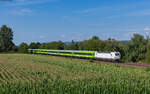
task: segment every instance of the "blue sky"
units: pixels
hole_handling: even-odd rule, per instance
[[[13,0],[9,2],[5,1],[0,1],[0,25],[6,24],[13,29],[14,33],[14,43],[18,45],[22,42],[28,42],[26,43],[35,42],[47,42],[60,40],[65,41],[69,41],[74,40],[76,41],[88,39],[92,36],[95,35],[100,37],[100,39],[104,40],[108,38],[114,38],[118,40],[129,40],[134,33],[138,33],[144,35],[144,36],[149,35],[150,29],[150,0]]]

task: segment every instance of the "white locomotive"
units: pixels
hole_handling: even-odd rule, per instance
[[[105,60],[116,61],[120,61],[121,57],[121,56],[120,52],[95,52],[95,58],[98,59]]]

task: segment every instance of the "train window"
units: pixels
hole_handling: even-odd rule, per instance
[[[42,52],[47,52],[56,53],[58,52],[52,51],[39,51]]]
[[[73,54],[85,55],[94,55],[91,53],[75,53]]]
[[[116,52],[115,56],[119,56],[121,54],[117,53]]]
[[[57,52],[60,53],[71,54],[73,53],[71,52]]]
[[[56,53],[58,52],[52,51],[48,51],[46,52]]]
[[[44,52],[57,53],[61,53],[72,54],[72,52],[66,52],[54,51],[41,51],[39,52]]]

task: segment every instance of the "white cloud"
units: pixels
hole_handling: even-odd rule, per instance
[[[65,35],[63,34],[59,37],[64,38],[65,38]]]
[[[139,32],[126,32],[128,33],[124,33],[124,36],[129,38],[133,37],[134,34],[139,34]]]
[[[122,17],[128,17],[141,16],[150,16],[150,9],[145,9],[147,10],[141,10],[130,12],[125,13],[123,14],[113,15],[106,17],[106,18],[110,19]]]
[[[124,16],[149,16],[150,14],[150,10],[148,9],[144,10],[141,10],[133,12],[127,13],[128,14],[124,14]]]
[[[149,27],[145,27],[144,30],[146,31],[150,31],[150,28]]]
[[[94,14],[92,13],[96,14],[94,13],[100,13],[101,11],[108,10],[116,11],[116,9],[112,9],[111,7],[107,6],[101,6],[103,7],[90,8],[84,10],[74,11],[73,12],[73,13],[80,14]]]
[[[30,9],[24,9],[26,8],[22,9],[19,9],[13,10],[12,9],[11,14],[18,15],[32,15],[33,13],[34,12]]]
[[[41,36],[38,38],[43,39],[47,38],[47,36]]]
[[[22,6],[26,5],[39,4],[43,3],[54,2],[58,1],[59,0],[14,0],[14,1],[8,4],[7,6]]]
[[[70,16],[62,16],[62,20],[66,20],[70,19]]]
[[[100,8],[92,8],[88,9],[79,11],[74,11],[73,13],[81,14],[85,14],[93,12],[99,9]]]

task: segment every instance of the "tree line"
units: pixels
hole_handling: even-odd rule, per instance
[[[121,61],[122,60],[124,62],[143,62],[150,63],[150,38],[147,36],[146,38],[143,36],[139,34],[134,34],[132,38],[130,40],[126,41],[118,41],[114,39],[110,38],[106,40],[102,40],[98,38],[100,37],[94,36],[87,40],[80,41],[76,42],[72,40],[73,41],[69,44],[67,44],[61,41],[55,41],[47,43],[33,42],[31,42],[28,46],[28,44],[24,42],[22,43],[18,46],[15,45],[12,40],[13,40],[13,30],[5,25],[3,25],[0,29],[0,52],[12,52],[23,53],[27,53],[27,49],[50,49],[67,50],[82,50],[99,51],[107,51],[105,52],[112,51],[117,51],[121,53],[122,57]]]

